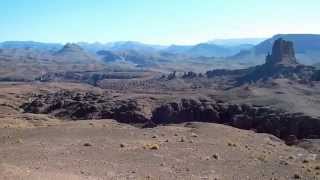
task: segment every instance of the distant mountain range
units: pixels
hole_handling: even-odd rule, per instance
[[[253,47],[253,44],[239,44],[235,43],[231,46],[218,45],[211,42],[206,43],[202,43],[194,45],[173,45],[169,46],[157,45],[146,44],[138,42],[130,41],[121,41],[123,42],[101,43],[92,43],[80,42],[75,44],[80,46],[85,50],[94,54],[99,51],[103,50],[114,51],[135,51],[141,53],[153,53],[158,52],[185,55],[192,57],[223,57],[230,56],[234,55],[238,53],[242,50],[246,50]],[[57,51],[63,47],[63,44],[53,43],[45,43],[29,41],[10,41],[6,42],[0,43],[0,49],[26,49],[52,51],[50,52]]]
[[[253,47],[254,47],[254,45],[248,44],[242,44],[231,46],[224,46],[218,45],[211,43],[201,43],[196,45],[190,46],[185,46],[173,45],[161,51],[176,54],[182,54],[187,55],[193,57],[225,57],[234,55],[238,53],[243,50],[247,50]]]
[[[244,44],[256,45],[267,39],[268,38],[234,38],[232,39],[215,39],[208,42],[209,43],[218,45],[223,46],[238,46]]]
[[[58,43],[45,43],[29,41],[11,41],[0,43],[0,58],[3,57],[11,59],[23,59],[27,58],[31,59],[54,60],[58,62],[86,63],[100,62],[105,63],[123,62],[131,64],[135,66],[152,66],[161,64],[176,63],[184,63],[189,62],[201,64],[216,64],[219,60],[219,63],[232,64],[238,64],[246,67],[261,64],[263,64],[266,56],[271,51],[272,45],[276,39],[280,38],[293,42],[295,46],[297,60],[301,63],[309,65],[320,64],[320,35],[306,34],[280,34],[268,39],[255,38],[243,39],[224,39],[210,41],[194,45],[174,45],[168,46],[144,44],[139,42],[129,41],[106,43],[89,43],[83,42],[63,45]]]
[[[138,42],[132,41],[118,41],[120,42],[103,43],[88,43],[84,42],[76,43],[85,49],[91,52],[93,52],[95,53],[102,50],[119,51],[131,50],[138,51],[147,52],[151,52],[167,48],[167,46],[157,45],[146,44]]]
[[[30,41],[8,41],[0,43],[0,48],[3,49],[26,49],[41,50],[52,51],[56,51],[63,47],[63,45],[58,43],[46,43]]]

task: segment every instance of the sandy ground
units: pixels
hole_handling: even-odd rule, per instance
[[[184,125],[163,126],[151,129],[141,129],[124,124],[120,124],[111,120],[100,120],[98,121],[81,121],[60,123],[46,127],[26,128],[6,128],[0,129],[0,178],[8,180],[64,179],[68,180],[79,179],[269,179],[294,179],[294,177],[302,179],[318,179],[318,161],[314,155],[301,148],[287,146],[281,141],[273,136],[240,130],[221,125],[200,123],[191,123]]]

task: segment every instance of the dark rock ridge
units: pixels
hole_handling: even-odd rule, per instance
[[[249,69],[230,70],[226,69],[218,69],[214,70],[208,71],[207,70],[206,75],[209,79],[210,78],[225,76],[234,77],[240,77],[245,75],[247,75],[245,74],[249,72]]]
[[[204,77],[204,75],[200,73],[198,74],[194,72],[190,71],[188,72],[183,74],[182,77],[184,79],[191,79],[199,77],[200,78]]]
[[[96,86],[98,86],[99,82],[105,79],[130,79],[139,78],[143,76],[144,75],[138,73],[124,72],[113,72],[93,71],[67,71],[65,72],[49,72],[42,75],[36,78],[35,80],[43,82],[70,82],[83,83],[87,83]]]
[[[278,110],[268,107],[248,105],[246,104],[233,104],[216,101],[209,99],[182,99],[169,102],[164,102],[157,104],[154,100],[147,106],[151,108],[149,114],[143,110],[147,102],[136,99],[119,99],[107,94],[96,94],[91,92],[79,93],[68,91],[62,91],[60,92],[33,96],[31,101],[26,103],[21,106],[25,112],[32,113],[49,114],[57,117],[74,120],[91,119],[114,119],[120,122],[135,124],[145,124],[145,127],[152,127],[161,124],[167,124],[189,122],[205,122],[227,124],[242,129],[253,130],[259,133],[268,133],[284,139],[294,136],[298,138],[320,138],[320,119],[299,113],[290,113]]]
[[[283,139],[285,139],[292,135],[298,138],[309,138],[320,137],[320,119],[311,117],[300,113],[289,113],[268,107],[247,105],[248,104],[234,104],[214,102],[205,100],[183,99],[179,102],[173,102],[165,104],[157,108],[153,112],[152,121],[156,124],[162,124],[179,123],[196,121],[199,122],[206,122],[226,124],[242,129],[250,130],[254,130],[259,133],[267,133],[272,134]]]
[[[55,93],[33,95],[33,100],[29,102],[22,105],[21,108],[23,108],[25,112],[31,113],[44,114],[49,114],[61,118],[74,120],[97,119],[115,119],[121,122],[128,123],[144,123],[148,120],[143,114],[139,104],[136,101],[128,99],[129,100],[116,100],[107,94],[99,94],[88,92],[82,92],[60,91]]]

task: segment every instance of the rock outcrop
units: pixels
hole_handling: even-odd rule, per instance
[[[128,73],[101,71],[67,71],[63,72],[51,72],[45,73],[35,79],[35,80],[43,82],[68,82],[83,83],[87,83],[95,86],[99,86],[99,82],[106,79],[116,79],[127,80],[131,79],[140,78],[144,76],[143,72],[139,73]]]
[[[206,72],[207,77],[213,79],[226,79],[224,83],[229,83],[232,87],[236,86],[240,86],[246,84],[264,82],[270,82],[275,79],[287,79],[304,84],[308,84],[312,81],[319,81],[319,71],[317,71],[315,67],[300,64],[295,56],[295,51],[293,42],[287,41],[280,38],[274,42],[272,49],[272,53],[267,55],[265,64],[253,67],[247,69],[233,70],[214,70]]]
[[[60,91],[55,93],[43,94],[34,95],[31,101],[26,103],[21,106],[25,112],[31,113],[48,114],[61,118],[66,119],[76,120],[97,119],[115,119],[121,122],[128,123],[146,123],[148,117],[144,114],[142,109],[140,105],[137,101],[129,99],[125,100],[111,98],[108,94],[100,94],[89,92],[84,92]]]
[[[162,124],[168,124],[188,122],[204,122],[224,124],[247,130],[253,130],[259,133],[267,133],[272,134],[285,140],[289,140],[291,145],[293,137],[300,138],[320,138],[320,118],[316,118],[299,113],[290,113],[268,107],[243,104],[232,104],[203,98],[199,99],[194,98],[169,101],[157,103],[154,100],[147,105],[150,109],[146,113],[145,109],[146,105],[146,101],[141,101],[137,99],[119,99],[107,94],[96,94],[91,92],[79,93],[81,92],[62,91],[54,93],[34,95],[30,101],[21,106],[25,112],[32,113],[49,114],[60,118],[72,120],[99,119],[114,119],[120,122],[134,124],[144,124],[144,127],[152,127]]]
[[[260,66],[257,66],[249,69],[247,74],[237,79],[237,82],[240,84],[255,82],[260,81],[265,81],[275,79],[284,78],[301,82],[307,82],[312,80],[313,75],[315,71],[315,68],[310,66],[306,66],[298,63],[295,54],[294,46],[292,42],[281,39],[277,39],[274,44],[272,50],[272,55],[268,54],[266,58],[266,63]]]
[[[293,66],[297,66],[298,64],[297,60],[295,56],[295,52],[293,44],[293,42],[287,41],[284,40],[280,38],[275,41],[272,49],[272,53],[271,55],[269,54],[266,59],[266,65],[277,66],[275,65]]]
[[[290,138],[288,137],[309,138],[320,137],[320,119],[308,116],[301,113],[289,113],[271,108],[272,107],[255,106],[244,104],[236,104],[222,103],[203,100],[183,99],[179,102],[173,102],[165,104],[157,108],[153,112],[152,121],[156,124],[162,124],[179,123],[196,121],[197,122],[206,122],[226,124],[242,129],[253,130],[259,133],[267,133],[272,134],[285,140]]]

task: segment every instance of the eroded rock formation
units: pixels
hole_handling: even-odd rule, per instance
[[[311,117],[300,113],[290,113],[274,109],[270,107],[256,106],[245,104],[232,104],[223,102],[215,101],[211,99],[195,98],[175,100],[169,102],[167,101],[157,105],[149,103],[148,107],[152,107],[150,110],[150,115],[144,111],[145,102],[141,102],[136,99],[116,99],[109,95],[103,94],[95,94],[90,92],[84,93],[65,91],[60,92],[34,96],[30,102],[25,103],[22,107],[25,112],[34,113],[50,114],[61,118],[73,120],[92,119],[114,119],[120,122],[135,124],[145,124],[145,127],[152,127],[161,124],[167,124],[189,122],[205,122],[225,124],[242,129],[251,130],[261,133],[267,133],[272,134],[285,140],[293,136],[297,138],[320,138],[320,118]]]
[[[299,65],[295,56],[295,52],[293,42],[289,41],[286,41],[280,38],[275,41],[272,49],[272,53],[271,55],[269,54],[266,59],[266,64],[274,66],[279,65],[290,66],[294,66]]]
[[[144,113],[139,103],[136,101],[129,99],[125,100],[117,99],[113,98],[107,94],[98,94],[90,92],[82,93],[78,92],[64,91],[61,91],[54,93],[34,95],[31,101],[26,103],[21,106],[25,112],[32,113],[49,114],[61,118],[73,120],[100,119],[115,119],[121,122],[128,123],[145,123],[148,119]]]
[[[284,78],[301,82],[308,82],[312,80],[313,75],[315,72],[315,68],[310,66],[306,66],[298,63],[295,55],[294,46],[292,42],[283,40],[284,39],[279,39],[275,41],[272,50],[272,55],[268,54],[266,58],[266,63],[260,66],[257,66],[249,69],[248,72],[237,80],[240,84],[255,82],[259,81],[263,81],[275,79]]]
[[[152,121],[157,124],[161,124],[178,123],[195,121],[200,122],[208,122],[226,124],[242,129],[250,130],[250,129],[260,133],[268,133],[284,139],[292,135],[298,138],[305,138],[320,137],[320,119],[311,117],[300,113],[289,113],[268,107],[262,107],[244,104],[238,105],[240,104],[219,103],[210,101],[203,101],[191,99],[182,99],[181,102],[174,102],[165,104],[155,109],[153,113]]]

